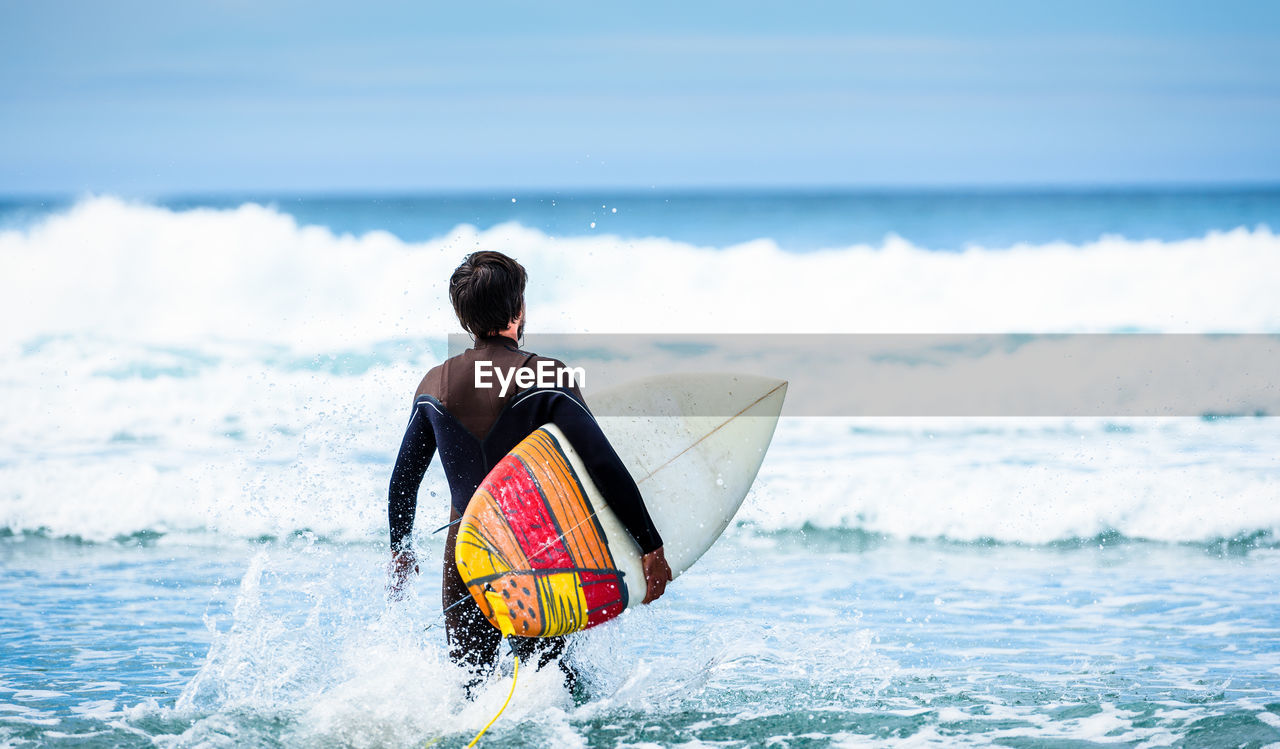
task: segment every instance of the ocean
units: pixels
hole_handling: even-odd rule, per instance
[[[424,567],[405,602],[385,599],[386,486],[416,385],[458,332],[445,294],[449,272],[469,250],[507,251],[529,267],[527,348],[538,350],[538,334],[895,334],[1280,333],[1280,189],[1168,189],[1138,191],[680,192],[320,196],[247,195],[139,200],[109,196],[0,202],[0,662],[0,746],[463,746],[495,714],[510,689],[510,673],[496,674],[470,703],[444,651],[438,576],[448,487],[435,465],[422,485],[415,539]],[[553,673],[522,670],[512,703],[485,739],[500,746],[1264,746],[1280,742],[1280,429],[1273,415],[874,416],[785,412],[756,484],[722,540],[657,602],[574,638],[571,657],[584,683],[571,695]]]

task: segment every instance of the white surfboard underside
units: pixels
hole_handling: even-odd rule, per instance
[[[749,491],[772,438],[786,392],[786,381],[752,375],[702,373],[665,375],[636,380],[590,396],[589,404],[594,412],[616,414],[598,417],[599,425],[637,483],[654,524],[663,538],[665,556],[676,578],[694,564],[724,531]],[[572,466],[583,482],[628,590],[628,607],[638,605],[646,593],[639,549],[594,486],[575,450],[565,449]],[[554,425],[548,426],[566,448],[569,443]]]

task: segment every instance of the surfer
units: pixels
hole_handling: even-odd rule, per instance
[[[492,381],[512,382],[514,372],[532,376],[550,369],[566,371],[564,363],[521,350],[525,319],[524,292],[528,274],[517,261],[498,252],[486,251],[469,254],[450,278],[449,297],[462,327],[474,338],[475,346],[428,371],[415,392],[413,408],[390,481],[388,505],[392,558],[388,569],[390,594],[399,599],[410,576],[419,568],[409,540],[415,517],[418,487],[434,454],[438,449],[451,491],[450,523],[444,551],[442,598],[450,657],[474,674],[467,691],[493,668],[501,634],[488,622],[464,585],[455,563],[457,523],[479,484],[498,461],[538,427],[553,422],[569,437],[608,504],[641,550],[647,604],[661,596],[673,575],[664,557],[662,540],[652,522],[635,483],[588,410],[577,385],[527,388],[516,394]],[[513,638],[522,660],[538,655],[538,669],[556,660],[572,689],[576,677],[564,661],[565,638]],[[476,375],[497,371],[500,377],[487,378]]]

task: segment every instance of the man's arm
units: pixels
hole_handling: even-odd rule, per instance
[[[389,569],[389,589],[394,598],[399,596],[410,572],[417,572],[417,563],[408,541],[415,520],[418,489],[436,449],[435,434],[428,419],[420,408],[415,404],[405,432],[389,485],[388,500],[388,514],[392,559]]]

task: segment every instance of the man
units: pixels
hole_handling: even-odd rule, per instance
[[[473,673],[468,691],[494,666],[501,635],[485,618],[462,582],[454,560],[458,522],[475,490],[495,464],[531,432],[544,424],[555,423],[573,443],[602,495],[640,548],[646,587],[645,604],[660,598],[672,576],[663,553],[662,541],[629,474],[593,419],[577,387],[531,388],[516,393],[497,384],[532,378],[549,366],[562,371],[563,363],[520,350],[525,321],[524,292],[528,274],[518,262],[498,252],[477,252],[467,256],[450,278],[450,299],[462,327],[474,338],[476,346],[430,370],[416,390],[412,412],[391,478],[388,505],[392,558],[389,568],[389,590],[399,598],[411,572],[419,571],[409,540],[414,522],[418,489],[433,454],[438,450],[451,490],[451,515],[444,555],[442,597],[450,656]],[[538,669],[556,659],[571,688],[575,677],[563,660],[564,638],[518,639],[515,645],[523,660],[539,654]],[[477,387],[478,382],[490,382],[494,387]],[[522,378],[519,370],[532,370]]]

